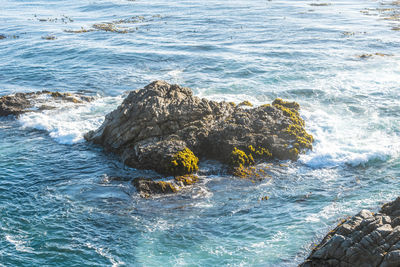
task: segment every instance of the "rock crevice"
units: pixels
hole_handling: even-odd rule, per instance
[[[300,265],[301,267],[322,266],[369,266],[392,267],[399,266],[400,262],[400,196],[395,201],[385,204],[378,213],[375,214],[367,210],[363,210],[351,218],[342,221],[335,229],[331,231],[311,253],[304,263]]]

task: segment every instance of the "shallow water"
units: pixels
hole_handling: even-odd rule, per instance
[[[48,1],[1,0],[0,33],[8,38],[0,40],[0,86],[2,94],[43,90],[82,92],[96,96],[97,100],[90,104],[25,115],[17,120],[10,118],[0,119],[0,266],[77,266],[82,265],[105,266],[295,266],[307,256],[314,244],[341,219],[364,208],[378,209],[379,205],[400,195],[400,90],[399,31],[392,30],[400,25],[397,21],[384,19],[392,14],[375,8],[398,8],[388,3],[363,0],[321,2],[315,1],[131,1]],[[255,183],[222,175],[204,175],[192,191],[149,200],[140,198],[128,180],[114,181],[111,177],[137,177],[147,173],[127,168],[97,147],[85,143],[82,139],[84,133],[99,126],[106,114],[118,106],[127,90],[139,89],[157,78],[193,88],[196,95],[216,100],[236,101],[249,100],[255,104],[268,103],[279,97],[300,102],[307,129],[315,138],[314,150],[302,156],[298,162],[274,162],[269,167],[271,178]],[[78,33],[65,32],[91,28],[95,24],[130,19],[129,23],[118,25],[124,33],[97,31]],[[358,56],[376,53],[386,54],[362,58]],[[211,163],[204,163],[202,169],[216,167]],[[259,201],[265,195],[271,197],[266,201]]]

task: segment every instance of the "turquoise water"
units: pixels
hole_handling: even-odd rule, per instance
[[[362,0],[326,1],[174,1],[77,1],[48,1],[0,0],[0,33],[8,38],[0,40],[0,94],[41,90],[81,92],[97,96],[97,100],[90,104],[25,115],[17,119],[0,119],[0,266],[295,266],[306,257],[315,243],[342,218],[365,208],[376,210],[383,203],[400,195],[400,51],[398,22],[385,19],[398,9],[388,2]],[[157,78],[193,88],[196,95],[210,99],[239,102],[247,99],[257,105],[272,101],[276,96],[300,102],[307,129],[316,139],[314,150],[302,156],[298,162],[277,162],[270,166],[271,178],[255,183],[206,170],[219,169],[215,163],[203,163],[200,182],[192,190],[172,196],[141,199],[129,181],[148,172],[126,168],[113,156],[83,141],[82,134],[98,127],[106,114],[118,106],[127,90],[139,89]],[[119,24],[117,29],[128,33],[93,31],[81,33],[67,32],[83,29],[93,29],[91,25],[129,19],[129,23]],[[386,54],[362,58],[360,54]],[[384,12],[375,8],[396,8]],[[268,201],[260,201],[262,196],[270,196]]]

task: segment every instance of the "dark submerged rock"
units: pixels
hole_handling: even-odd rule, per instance
[[[56,101],[63,102],[82,103],[91,101],[95,98],[78,94],[65,93],[44,91],[39,92],[21,93],[17,93],[13,95],[8,95],[0,97],[0,116],[5,116],[12,115],[17,116],[27,112],[31,112],[36,110],[43,110],[54,109],[57,107],[51,105],[50,100],[54,100]],[[47,98],[42,96],[49,96]]]
[[[236,106],[231,103],[213,101],[196,97],[189,88],[169,84],[163,81],[154,81],[142,89],[130,93],[118,108],[106,116],[105,120],[100,128],[85,135],[85,139],[102,146],[107,150],[119,155],[124,163],[132,167],[143,169],[152,169],[164,175],[180,175],[197,171],[197,157],[216,160],[230,164],[231,154],[236,149],[242,150],[254,162],[254,157],[263,151],[271,158],[297,160],[299,153],[312,148],[312,136],[307,133],[304,128],[304,122],[300,117],[298,104],[277,99],[273,103],[253,108]],[[176,164],[175,160],[180,153],[186,153],[180,165],[185,169],[177,173],[174,168]]]
[[[380,212],[375,214],[367,210],[363,210],[353,217],[342,221],[335,229],[331,231],[311,253],[304,263],[300,265],[301,267],[324,266],[371,266],[391,267],[400,266],[400,197],[394,201],[387,203],[381,208]]]
[[[147,198],[151,196],[151,195],[160,194],[165,194],[174,193],[178,191],[171,182],[159,181],[155,181],[149,178],[138,178],[133,180],[133,185],[134,185],[141,196]]]
[[[175,193],[179,191],[184,188],[188,187],[198,182],[198,177],[195,175],[186,175],[182,176],[178,176],[171,180],[166,181],[160,180],[156,180],[148,178],[137,178],[132,181],[132,183],[136,188],[141,197],[148,198],[155,195],[170,194]]]

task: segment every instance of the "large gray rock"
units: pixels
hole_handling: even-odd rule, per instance
[[[233,103],[211,101],[194,96],[190,89],[176,85],[172,85],[162,81],[156,81],[139,90],[132,91],[118,108],[106,116],[105,120],[100,128],[85,135],[86,140],[99,144],[107,150],[119,155],[124,163],[135,168],[155,170],[163,174],[171,174],[171,163],[178,152],[188,148],[198,157],[218,160],[224,162],[229,162],[231,153],[235,147],[249,152],[249,146],[268,149],[276,159],[297,159],[299,152],[311,148],[312,136],[307,134],[304,129],[304,122],[298,114],[299,106],[296,102],[286,102],[278,99],[271,105],[265,105],[254,108],[242,106],[237,106]]]
[[[55,92],[43,91],[38,92],[22,93],[17,93],[12,95],[8,95],[0,97],[0,116],[7,116],[11,115],[18,116],[24,113],[49,109],[53,109],[57,107],[55,104],[58,102],[63,102],[80,103],[92,101],[94,97],[85,96],[80,94],[76,94]]]
[[[395,201],[385,204],[379,212],[375,214],[367,210],[363,210],[353,217],[343,221],[323,239],[321,243],[314,249],[309,257],[300,266],[304,267],[319,266],[336,266],[351,267],[360,266],[371,267],[375,266],[388,267],[400,266],[400,196]]]

